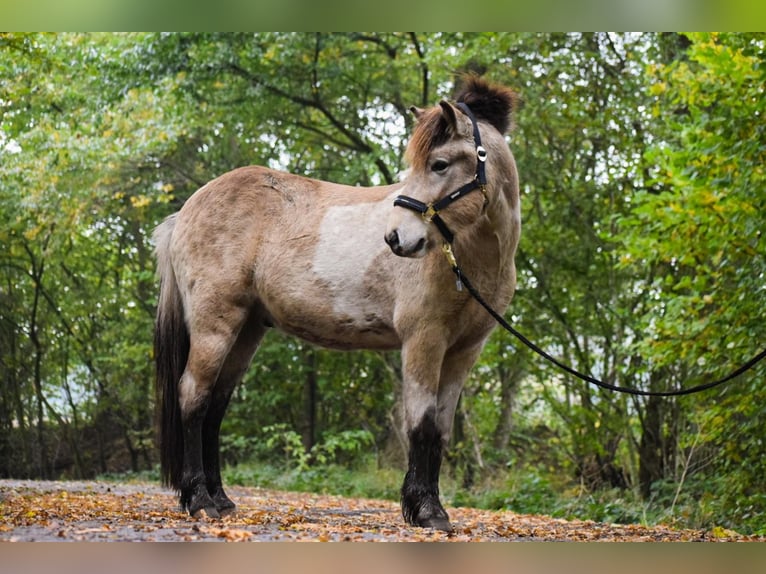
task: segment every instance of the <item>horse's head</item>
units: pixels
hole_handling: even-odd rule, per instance
[[[385,240],[396,255],[408,257],[423,257],[431,246],[472,226],[479,220],[501,186],[498,181],[507,181],[504,166],[512,157],[503,136],[510,126],[510,118],[515,96],[509,89],[493,85],[471,76],[458,97],[456,106],[444,100],[430,109],[410,108],[417,118],[417,125],[408,146],[406,156],[410,169],[388,221]]]

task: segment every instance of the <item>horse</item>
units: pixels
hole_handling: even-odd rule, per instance
[[[516,282],[515,255],[521,228],[517,169],[506,139],[517,97],[510,88],[470,76],[455,96],[456,103],[443,100],[429,109],[409,108],[417,120],[404,157],[410,167],[401,181],[392,185],[365,187],[336,184],[257,166],[237,168],[210,181],[190,196],[181,209],[158,225],[153,234],[160,286],[154,336],[161,482],[177,492],[180,507],[194,517],[219,518],[237,508],[222,487],[219,456],[219,428],[234,389],[245,374],[266,331],[275,328],[316,345],[334,349],[401,350],[405,430],[409,440],[407,468],[401,489],[401,514],[408,525],[449,531],[453,528],[440,501],[439,480],[442,457],[451,434],[455,410],[466,378],[496,324],[455,281],[440,249],[462,261],[462,270],[493,307],[504,310],[512,299]]]

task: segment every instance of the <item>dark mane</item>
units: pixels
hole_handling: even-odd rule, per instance
[[[512,125],[510,117],[516,106],[518,96],[511,89],[495,84],[475,75],[468,75],[463,78],[462,85],[458,91],[456,101],[468,105],[478,120],[483,120],[491,124],[502,134],[508,133]],[[449,140],[448,123],[442,114],[439,105],[426,110],[419,116],[417,124],[407,148],[405,158],[408,164],[414,169],[418,170],[423,168],[431,150]]]
[[[492,125],[503,135],[511,129],[511,114],[515,111],[518,99],[517,93],[506,87],[491,83],[483,78],[473,75],[467,75],[464,79],[456,98],[457,102],[462,102],[468,105],[477,118],[488,122]]]

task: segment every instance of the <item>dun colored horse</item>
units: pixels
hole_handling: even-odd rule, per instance
[[[406,151],[410,170],[402,183],[368,188],[339,185],[257,167],[240,168],[214,179],[193,194],[181,209],[158,226],[154,234],[161,284],[155,332],[155,350],[162,480],[178,492],[181,506],[193,516],[219,517],[236,509],[223,489],[219,464],[219,429],[233,390],[245,373],[266,330],[273,327],[329,349],[401,349],[406,434],[409,439],[408,468],[401,491],[402,514],[408,524],[450,530],[449,518],[439,500],[439,477],[442,455],[452,430],[454,412],[464,383],[495,323],[456,283],[441,248],[451,246],[465,273],[493,307],[504,310],[512,299],[516,278],[514,257],[520,234],[519,192],[516,165],[504,137],[515,101],[513,91],[474,77],[467,79],[454,104],[443,101],[430,109],[411,108],[418,121]]]

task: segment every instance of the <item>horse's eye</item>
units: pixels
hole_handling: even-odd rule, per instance
[[[433,162],[431,167],[432,171],[437,173],[445,171],[449,166],[449,162],[445,160],[440,159]]]

